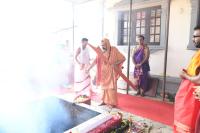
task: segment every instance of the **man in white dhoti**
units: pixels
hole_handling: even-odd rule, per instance
[[[88,95],[86,96],[90,97],[92,92],[91,79],[90,74],[86,71],[88,67],[90,64],[90,58],[89,51],[87,46],[88,42],[88,40],[87,38],[83,38],[82,41],[82,45],[78,48],[76,52],[75,58],[77,65],[76,63],[75,74],[75,80],[74,89],[77,95]]]

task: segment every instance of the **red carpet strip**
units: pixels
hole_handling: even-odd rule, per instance
[[[165,124],[169,126],[173,126],[174,109],[174,105],[165,102],[153,100],[149,99],[150,98],[140,97],[123,94],[118,93],[118,104],[117,108],[118,108],[124,111],[129,112],[135,115],[139,116],[159,122]],[[71,89],[61,89],[56,91],[60,93],[60,94],[69,93],[74,91]],[[97,94],[93,93],[92,97],[91,95],[92,100],[96,101],[100,101],[100,96]]]
[[[136,115],[153,120],[170,126],[173,126],[174,106],[173,104],[166,103],[161,101],[157,101],[141,97],[138,97],[124,94],[120,94],[118,93],[119,103],[118,104],[118,108],[127,112],[129,112]]]

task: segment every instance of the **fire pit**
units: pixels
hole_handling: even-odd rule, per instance
[[[88,96],[84,95],[79,95],[79,96],[75,98],[75,103],[84,103],[90,105],[91,104],[91,100]]]
[[[88,105],[84,104],[76,104],[55,96],[51,96],[49,97],[43,98],[33,102],[29,103],[22,109],[20,109],[20,114],[17,114],[17,119],[13,118],[10,123],[12,124],[11,126],[7,127],[4,121],[0,119],[0,131],[4,132],[5,133],[13,132],[28,133],[26,132],[33,133],[66,133],[78,131],[77,132],[85,133],[89,131],[103,123],[108,120],[111,119],[112,116],[100,110],[93,108]]]

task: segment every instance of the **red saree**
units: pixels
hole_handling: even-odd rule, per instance
[[[175,103],[174,122],[174,133],[194,133],[195,129],[195,126],[196,122],[198,113],[200,109],[200,102],[196,99],[195,98],[193,94],[194,90],[193,86],[195,86],[197,85],[193,83],[188,80],[183,80],[181,83],[178,91],[175,98]],[[190,64],[187,70],[187,73],[192,76],[198,75],[197,70],[200,66],[200,51],[198,51],[192,59]]]

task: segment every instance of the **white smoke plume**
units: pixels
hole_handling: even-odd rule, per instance
[[[45,115],[46,111],[42,108],[33,112],[31,107],[29,107],[29,103],[33,100],[33,98],[41,93],[50,91],[59,87],[66,81],[64,72],[69,71],[60,60],[61,50],[55,36],[56,36],[54,32],[66,27],[71,26],[71,5],[63,0],[7,0],[5,1],[0,1],[0,15],[1,19],[0,24],[0,108],[1,106],[0,115],[0,133],[46,133],[50,132],[45,124],[48,118]],[[54,116],[53,112],[63,108],[62,106],[55,102],[51,108],[52,116]]]

